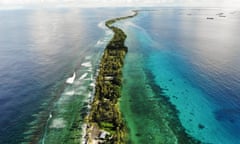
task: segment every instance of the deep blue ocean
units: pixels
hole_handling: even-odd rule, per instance
[[[79,114],[79,110],[84,110],[88,108],[88,102],[93,92],[92,87],[102,52],[107,43],[111,39],[112,33],[104,27],[104,21],[111,18],[130,14],[128,9],[100,8],[96,9],[64,8],[55,9],[1,10],[0,15],[0,113],[0,144],[13,144],[30,141],[48,143],[64,142],[68,137],[68,124],[74,120],[73,115]],[[150,79],[146,73],[151,73],[152,83],[164,89],[164,94],[177,109],[180,122],[188,134],[204,143],[219,144],[240,144],[240,56],[239,26],[240,20],[240,11],[225,9],[198,9],[154,8],[149,11],[141,11],[137,17],[120,22],[116,24],[125,31],[128,36],[126,44],[130,49],[126,59],[123,76],[128,72],[134,75],[144,76],[143,79],[129,76],[124,84],[128,86],[143,84]],[[149,90],[149,95],[128,101],[150,101],[157,105],[146,106],[148,115],[142,112],[135,113],[136,107],[143,108],[143,103],[133,103],[127,107],[128,112],[122,111],[131,132],[138,133],[131,136],[133,143],[143,143],[143,139],[150,143],[156,143],[159,139],[161,130],[157,124],[161,118],[161,114],[156,113],[159,109],[157,98],[150,96],[153,90]],[[67,79],[72,77],[75,72],[76,76],[73,83],[66,83]],[[141,133],[148,125],[147,135],[141,137]],[[129,97],[127,88],[122,88],[125,92],[122,98]],[[134,121],[128,120],[128,117],[133,117]],[[78,123],[82,124],[81,116]],[[211,16],[215,19],[206,19]]]
[[[94,80],[98,63],[104,48],[106,44],[113,34],[104,27],[104,21],[113,17],[126,14],[129,11],[116,11],[110,8],[104,9],[56,8],[49,9],[30,9],[8,10],[0,10],[0,80],[0,144],[13,144],[31,141],[35,143],[39,141],[43,143],[42,139],[51,141],[46,143],[52,143],[50,136],[54,130],[63,131],[59,134],[62,138],[57,137],[54,143],[62,142],[64,137],[64,127],[68,128],[68,122],[74,120],[74,114],[79,115],[78,112],[87,107],[86,101],[93,94],[89,87]],[[65,81],[72,76],[75,71],[76,77],[74,83],[69,84]]]

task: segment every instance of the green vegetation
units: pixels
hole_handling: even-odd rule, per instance
[[[117,144],[121,144],[126,143],[126,128],[123,120],[120,113],[118,105],[118,98],[120,98],[120,93],[122,82],[122,68],[124,63],[124,59],[127,52],[128,52],[128,48],[124,44],[125,40],[127,37],[125,33],[120,29],[111,25],[117,21],[122,20],[133,17],[137,15],[137,11],[134,11],[135,13],[129,16],[117,18],[106,21],[105,25],[115,33],[113,37],[106,47],[100,63],[99,72],[98,76],[96,80],[96,85],[94,99],[91,105],[92,106],[89,114],[87,118],[87,125],[88,125],[86,138],[89,143],[93,141],[98,141],[102,143]],[[99,140],[99,135],[103,131],[109,133],[106,138]]]

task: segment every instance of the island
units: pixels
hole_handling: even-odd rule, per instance
[[[128,49],[124,43],[127,37],[127,35],[119,28],[113,25],[115,22],[126,19],[131,18],[137,15],[138,11],[134,10],[132,15],[111,19],[105,22],[106,27],[112,30],[114,34],[113,37],[107,45],[105,49],[102,57],[100,63],[98,75],[96,79],[95,93],[94,96],[89,114],[85,117],[86,125],[86,134],[84,135],[85,143],[98,143],[121,144],[126,143],[126,137],[127,129],[120,112],[119,107],[118,99],[119,99],[121,95],[122,77],[122,68],[124,64],[124,59],[128,51]]]

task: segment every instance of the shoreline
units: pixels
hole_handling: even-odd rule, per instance
[[[113,31],[114,34],[113,37],[107,45],[104,50],[104,52],[100,62],[99,71],[96,81],[95,91],[92,103],[91,104],[91,108],[89,113],[85,119],[85,125],[83,128],[83,132],[82,143],[112,143],[121,144],[126,143],[126,133],[127,129],[123,119],[121,115],[120,109],[118,101],[121,96],[122,78],[122,68],[124,64],[124,59],[129,49],[124,45],[127,36],[121,29],[111,25],[115,23],[115,22],[126,19],[135,17],[138,13],[138,10],[133,10],[134,14],[127,16],[115,18],[106,21],[105,26]]]

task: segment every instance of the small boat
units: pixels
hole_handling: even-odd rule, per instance
[[[215,19],[212,17],[207,17],[206,19],[211,20]]]
[[[69,77],[66,81],[66,83],[71,84],[74,82],[76,76],[75,72],[74,72],[72,77]]]

